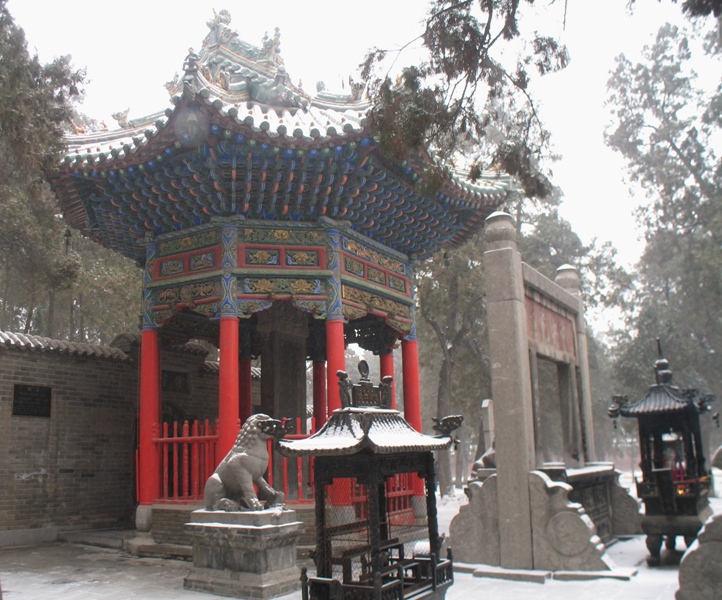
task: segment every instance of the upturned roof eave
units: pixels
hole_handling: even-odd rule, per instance
[[[449,436],[436,437],[423,434],[416,431],[405,421],[398,411],[387,409],[349,407],[336,411],[323,427],[310,437],[299,440],[279,440],[279,451],[286,456],[345,456],[367,451],[374,454],[398,454],[412,452],[428,452],[448,448],[452,442]]]
[[[678,389],[667,385],[660,384],[652,386],[645,397],[640,401],[628,406],[620,408],[620,415],[626,417],[639,418],[639,416],[681,413],[687,411],[694,410],[694,404],[691,400],[680,393]]]
[[[202,88],[197,93],[187,92],[173,98],[174,106],[146,117],[133,120],[134,127],[103,132],[66,136],[67,150],[63,155],[58,166],[58,178],[62,179],[76,173],[95,173],[137,165],[150,160],[178,142],[178,135],[173,131],[179,114],[190,105],[198,106],[218,128],[284,148],[305,149],[320,148],[374,138],[374,132],[367,127],[365,115],[366,107],[357,105],[341,105],[335,109],[315,109],[305,110],[300,107],[274,106],[253,102],[245,102],[245,110],[222,100],[208,88]],[[465,179],[462,173],[451,171],[451,177],[438,192],[453,200],[466,203],[485,212],[492,211],[508,197],[513,186],[511,177],[495,171],[482,174],[482,185]],[[388,160],[372,141],[368,148],[384,166],[414,186],[416,179],[423,176],[423,165],[434,161],[426,152],[410,162],[410,168]],[[304,117],[303,121],[294,118],[300,111]]]

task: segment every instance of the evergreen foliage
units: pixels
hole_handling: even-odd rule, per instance
[[[68,55],[45,65],[28,52],[25,36],[8,11],[5,0],[0,0],[0,221],[4,225],[0,229],[0,329],[58,337],[107,341],[113,326],[125,328],[130,324],[123,312],[110,314],[94,304],[102,302],[97,287],[112,279],[113,294],[126,299],[133,293],[135,305],[140,301],[139,276],[135,285],[125,280],[128,273],[138,271],[126,263],[113,266],[97,263],[89,264],[89,257],[99,251],[88,244],[73,243],[59,213],[57,202],[47,182],[64,147],[63,134],[75,115],[74,102],[81,99],[85,71],[73,69]],[[78,295],[85,298],[85,306],[78,308]],[[104,277],[97,273],[105,269]],[[73,313],[76,321],[72,327]],[[97,320],[91,314],[98,313]]]
[[[711,393],[722,394],[721,368],[722,330],[722,168],[720,157],[722,89],[718,74],[720,51],[718,32],[708,25],[694,28],[667,24],[659,30],[654,44],[644,49],[643,60],[636,64],[621,55],[609,83],[609,103],[615,110],[616,124],[607,134],[607,143],[624,156],[632,179],[640,183],[649,199],[638,213],[645,231],[646,247],[638,267],[639,273],[626,328],[617,335],[615,374],[621,389],[617,391],[639,399],[653,381],[652,370],[658,337],[675,373],[675,382],[681,387],[696,387]],[[712,80],[699,77],[692,67],[692,63],[714,72]],[[711,442],[718,445],[722,438],[716,430]]]
[[[377,49],[368,55],[362,67],[362,76],[368,81],[373,105],[369,119],[371,125],[378,133],[381,145],[388,154],[398,160],[429,150],[445,164],[454,163],[469,170],[472,179],[478,177],[483,169],[499,169],[516,177],[527,198],[545,198],[553,192],[544,161],[551,157],[549,134],[537,115],[530,91],[530,84],[535,74],[541,75],[562,69],[569,63],[566,48],[551,37],[531,31],[522,36],[520,25],[523,10],[518,0],[435,0],[431,6],[422,40],[428,58],[419,64],[405,68],[395,80],[380,70],[387,66],[388,50]],[[431,187],[444,179],[444,167],[438,167],[436,174],[432,168],[426,173],[425,184]],[[523,5],[551,6],[555,1],[527,0]]]

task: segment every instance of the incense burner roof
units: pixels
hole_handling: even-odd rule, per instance
[[[448,448],[453,440],[448,436],[437,437],[425,435],[414,430],[397,410],[367,407],[346,407],[335,411],[323,428],[308,438],[297,440],[282,440],[278,442],[280,451],[287,456],[337,456],[355,454],[363,451],[381,454],[433,451]]]
[[[313,98],[290,80],[279,53],[280,33],[265,38],[260,48],[244,43],[229,26],[231,16],[223,10],[208,22],[209,33],[199,54],[190,49],[184,63],[184,74],[167,83],[172,106],[142,119],[129,120],[126,114],[115,114],[122,128],[67,136],[67,151],[52,182],[68,223],[104,245],[141,262],[144,256],[143,239],[147,233],[159,234],[207,223],[214,216],[241,215],[250,219],[315,222],[324,217],[346,222],[351,228],[410,257],[426,258],[440,248],[458,246],[482,226],[483,221],[513,190],[511,178],[491,170],[473,183],[457,171],[435,193],[421,192],[424,172],[432,160],[428,155],[413,157],[402,163],[392,161],[382,151],[366,121],[369,105],[362,87],[350,81],[347,94],[330,94],[321,88]]]
[[[615,418],[619,415],[626,417],[645,419],[649,417],[654,418],[659,415],[667,415],[674,417],[679,414],[688,411],[692,414],[702,413],[709,410],[709,404],[716,399],[714,395],[701,393],[698,389],[686,389],[682,390],[672,384],[673,374],[669,367],[669,363],[661,354],[661,345],[660,348],[660,357],[655,363],[655,383],[651,386],[643,399],[633,403],[625,396],[612,396],[613,403],[609,409],[609,416]]]

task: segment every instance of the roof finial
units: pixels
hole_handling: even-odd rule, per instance
[[[655,377],[657,385],[671,385],[673,374],[669,367],[669,363],[667,359],[663,358],[662,348],[660,339],[658,337],[656,340],[658,352],[658,358],[655,362]]]

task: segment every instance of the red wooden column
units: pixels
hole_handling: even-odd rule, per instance
[[[407,338],[402,341],[403,380],[404,402],[404,416],[406,421],[415,429],[421,433],[422,430],[420,390],[418,352],[417,340]]]
[[[339,231],[330,228],[327,232],[327,269],[333,273],[333,277],[329,280],[331,291],[329,296],[325,326],[326,333],[327,395],[327,411],[329,415],[335,410],[342,408],[337,373],[340,369],[345,371],[345,344],[341,278],[341,237]],[[330,502],[337,509],[345,513],[344,522],[353,520],[351,502],[351,478],[335,479],[330,492]]]
[[[379,355],[381,377],[390,376],[394,379],[394,360],[393,349],[388,352],[381,352]],[[396,410],[395,379],[392,381],[391,394],[391,407]]]
[[[160,421],[160,361],[157,330],[149,328],[143,330],[141,336],[140,361],[139,433],[138,470],[138,500],[141,505],[149,505],[156,501],[161,495],[160,484],[160,458],[158,448],[152,439],[157,435]]]
[[[218,438],[218,444],[216,456],[217,461],[222,460],[233,446],[240,428],[239,391],[239,357],[238,353],[239,325],[237,316],[221,316],[220,321],[219,376]]]
[[[422,432],[420,388],[418,353],[418,344],[415,337],[402,340],[403,385],[404,397],[404,418],[417,432]],[[425,496],[424,481],[414,474],[413,481],[414,496]]]
[[[314,427],[315,431],[319,430],[327,420],[328,415],[327,392],[327,373],[325,361],[313,361],[313,401]]]
[[[344,323],[343,319],[326,319],[326,326],[327,377],[327,390],[328,412],[330,414],[335,410],[341,408],[340,390],[339,390],[337,373],[340,369],[345,371],[345,352]]]
[[[252,394],[252,380],[251,359],[240,358],[239,361],[239,386],[240,420],[242,424],[250,417],[253,411]]]

